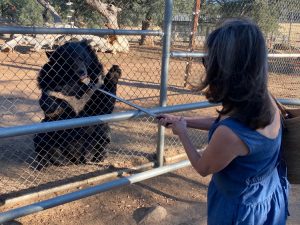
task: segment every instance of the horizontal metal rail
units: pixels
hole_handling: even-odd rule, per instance
[[[134,110],[132,111],[120,112],[111,114],[73,119],[57,121],[41,123],[35,123],[28,125],[5,127],[0,128],[0,139],[5,138],[24,135],[33,134],[43,132],[48,132],[58,130],[69,129],[84,126],[89,126],[104,123],[115,122],[148,115],[138,110]],[[201,102],[176,105],[175,106],[159,107],[148,109],[148,111],[154,114],[167,113],[171,113],[192,110],[211,107],[216,106],[215,104],[212,104],[206,101]],[[286,105],[296,105],[300,106],[300,99],[277,99],[282,103]]]
[[[159,36],[163,36],[163,32],[158,30],[133,30],[113,29],[97,29],[75,28],[56,28],[34,27],[24,27],[20,26],[12,27],[0,26],[0,34],[63,34],[84,35],[138,35]]]
[[[134,110],[132,111],[120,112],[111,114],[73,119],[57,121],[41,123],[35,123],[28,125],[5,127],[0,128],[0,138],[6,138],[16,136],[32,134],[36,133],[53,131],[58,130],[74,128],[84,126],[89,126],[109,122],[114,122],[121,121],[136,117],[145,116],[146,114],[138,110]],[[213,105],[207,102],[199,102],[197,103],[185,104],[173,106],[152,108],[148,111],[154,114],[176,112],[205,108],[213,106]]]
[[[207,53],[191,52],[185,52],[174,51],[170,53],[170,56],[174,58],[199,58],[207,56]]]
[[[86,179],[57,186],[39,191],[31,191],[30,193],[23,195],[15,197],[3,199],[0,199],[0,206],[5,205],[19,204],[21,202],[29,201],[33,199],[33,198],[37,198],[58,192],[67,191],[73,188],[77,188],[83,185],[94,185],[92,184],[103,182],[108,180],[108,179],[112,180],[113,179],[111,178],[116,179],[123,176],[125,174],[131,173],[135,173],[152,169],[155,167],[155,162],[148,162],[150,163],[142,164],[143,165],[123,169],[97,176],[96,176]],[[170,161],[167,157],[166,160]],[[181,157],[183,157],[182,154]]]
[[[277,100],[284,105],[299,106],[300,106],[300,99],[286,99],[278,98]]]
[[[269,56],[267,57],[272,58],[296,58],[300,57],[300,54],[295,54],[291,53],[291,54],[280,53],[276,54],[271,53],[267,55]]]
[[[118,179],[105,183],[91,187],[78,191],[70,193],[46,200],[32,204],[1,213],[0,214],[0,224],[20,217],[35,213],[58,206],[64,204],[77,200],[91,196],[99,193],[114,189],[119,187],[126,186],[154,177],[176,170],[189,166],[190,164],[189,159],[181,162],[153,169],[149,171],[143,172],[130,176]]]
[[[199,58],[207,56],[207,53],[199,52],[190,52],[178,51],[174,51],[170,53],[170,56],[174,58]],[[268,57],[271,58],[296,58],[300,57],[300,54],[276,54],[270,53],[272,54],[268,54]]]

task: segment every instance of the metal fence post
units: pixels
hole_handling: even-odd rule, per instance
[[[169,69],[170,50],[171,42],[172,17],[173,11],[173,0],[165,0],[164,26],[163,48],[162,53],[161,79],[160,92],[160,101],[159,105],[163,107],[167,105],[167,84]],[[158,128],[158,133],[157,154],[157,164],[159,167],[163,166],[164,144],[164,127],[160,126]]]

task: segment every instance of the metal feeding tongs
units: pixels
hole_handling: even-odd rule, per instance
[[[151,112],[145,108],[142,107],[130,102],[115,95],[102,89],[98,88],[97,90],[98,90],[114,98],[119,101],[131,106],[155,118],[159,118],[159,116]]]
[[[157,115],[153,113],[147,109],[135,104],[130,102],[115,95],[102,89],[98,88],[97,90],[101,91],[101,92],[110,96],[114,98],[119,101],[131,106],[147,114],[148,115],[153,117],[159,120],[160,118],[161,120],[162,116]],[[172,123],[167,123],[166,126],[170,125]]]

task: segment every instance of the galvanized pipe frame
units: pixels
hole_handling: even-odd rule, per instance
[[[36,203],[0,213],[0,223],[3,223],[24,216],[42,211],[48,209],[77,200],[84,198],[116,188],[126,186],[157,176],[176,170],[189,166],[190,166],[190,160],[186,160],[180,162],[169,165],[156,168],[149,171],[139,173],[131,176],[118,179],[102,184],[91,187],[78,191],[70,193]],[[300,100],[295,100],[279,99],[283,104],[300,105]],[[170,111],[170,107],[163,107],[162,112],[166,113],[167,112],[182,111],[182,108],[177,105],[175,109]],[[189,108],[190,110],[195,109],[199,109],[195,103],[194,108]],[[205,107],[209,107],[213,106],[209,103],[206,103]],[[139,113],[137,110],[133,113]]]
[[[121,112],[103,115],[65,120],[56,121],[44,123],[33,123],[33,124],[0,128],[0,139],[5,138],[26,135],[38,133],[43,132],[48,132],[58,130],[68,129],[80,127],[85,126],[90,126],[99,124],[104,123],[116,122],[144,116],[148,116],[148,115],[138,110],[133,110],[131,111]],[[166,106],[149,109],[149,113],[150,112],[154,114],[178,112],[197,109],[206,108],[214,106],[214,105],[206,101],[203,102],[193,103],[164,107]]]
[[[173,0],[165,0],[165,18],[164,29],[166,32],[166,36],[162,31],[142,30],[123,30],[101,29],[91,29],[57,28],[24,27],[0,27],[0,33],[11,34],[72,34],[78,35],[83,34],[100,35],[140,35],[159,36],[163,36],[162,64],[160,96],[160,105],[164,107],[167,97],[167,78],[169,67],[169,58],[171,39],[170,41],[171,32],[172,14]],[[73,128],[81,126],[87,126],[106,122],[113,121],[117,118],[111,117],[113,115],[103,115],[99,117],[86,118],[64,121],[56,121],[52,123],[35,124],[20,126],[1,128],[2,138],[36,133],[39,132],[51,131],[61,129],[65,129],[68,127]],[[142,114],[138,111],[134,111],[131,115],[127,116],[120,114],[120,119],[128,119]],[[163,144],[161,149],[156,152],[161,157],[160,164],[162,167],[163,159]],[[162,132],[162,136],[159,137],[159,142],[164,141],[164,132]],[[124,113],[128,115],[128,112]],[[104,118],[107,117],[107,120]]]
[[[204,108],[214,106],[207,102],[202,102],[166,107],[167,93],[167,84],[169,61],[169,57],[203,57],[206,53],[197,53],[185,52],[178,54],[175,52],[170,52],[170,39],[171,31],[170,27],[172,20],[172,12],[173,0],[165,0],[165,21],[164,32],[135,30],[131,31],[125,30],[115,30],[105,29],[101,30],[91,29],[57,28],[16,28],[8,28],[0,27],[0,33],[17,34],[15,33],[24,34],[32,33],[37,34],[82,34],[105,35],[109,34],[114,35],[141,35],[143,34],[157,36],[164,34],[164,44],[162,61],[160,107],[158,108],[148,109],[153,113],[161,113],[176,112]],[[157,152],[159,156],[159,168],[153,169],[149,171],[140,173],[132,176],[119,179],[79,191],[56,197],[51,199],[5,212],[0,214],[0,223],[6,222],[16,218],[34,213],[60,205],[119,187],[126,186],[138,182],[166,173],[191,165],[188,160],[166,166],[163,166],[162,160],[164,143],[164,128],[159,125],[159,138]],[[106,122],[112,122],[124,120],[139,116],[145,115],[139,111],[126,111],[128,112],[116,113],[86,118],[71,119],[64,121],[59,121],[44,123],[12,127],[0,128],[0,138],[3,138],[40,132],[44,132],[62,129],[93,125]],[[300,100],[279,99],[283,104],[300,105]]]
[[[77,191],[39,202],[4,212],[0,213],[0,224],[20,217],[35,213],[58,206],[64,204],[84,198],[100,193],[114,189],[119,187],[123,187],[148,179],[170,172],[176,170],[189,166],[190,162],[187,160],[165,166],[153,169],[149,171],[143,172],[137,174],[122,178],[98,185]]]
[[[85,126],[90,126],[99,124],[104,123],[116,122],[144,116],[148,115],[138,110],[133,110],[131,111],[121,112],[110,114],[82,118],[78,118],[66,120],[56,121],[44,123],[34,123],[34,124],[0,128],[0,138],[6,138],[25,135],[33,134],[41,132],[48,132],[58,130],[68,129],[80,127]],[[158,107],[149,109],[150,112],[154,114],[167,113],[172,113],[193,110],[202,109],[217,106],[216,104],[212,104],[207,101],[202,101],[200,102],[192,103],[170,106]],[[285,105],[300,106],[300,99],[282,99],[278,99],[278,101]]]
[[[160,85],[160,98],[159,105],[162,107],[166,107],[167,103],[167,89],[168,85],[169,65],[170,58],[171,40],[172,23],[173,7],[173,0],[165,0],[164,23],[163,49],[162,54],[161,80]],[[159,166],[163,166],[164,145],[165,135],[164,137],[165,129],[163,126],[158,126],[158,134],[157,148],[156,153],[157,151],[157,165]]]
[[[207,53],[203,52],[193,52],[177,51],[173,51],[170,53],[170,57],[175,58],[201,58],[207,56]],[[281,54],[283,53],[278,54],[270,53],[269,55],[268,53],[268,58],[296,58],[300,57],[300,54],[292,54],[294,53],[288,54]]]
[[[40,198],[40,197],[55,193],[56,192],[60,193],[60,192],[76,188],[83,185],[92,185],[96,183],[101,183],[107,180],[108,179],[116,179],[125,175],[126,174],[134,174],[139,172],[143,172],[147,170],[152,169],[156,166],[154,162],[150,162],[145,164],[144,164],[130,168],[127,168],[108,173],[101,175],[78,181],[65,184],[48,189],[37,191],[33,191],[27,194],[20,196],[9,198],[4,199],[0,199],[0,206],[4,205],[8,205],[17,204],[21,202],[28,201],[34,198]],[[166,160],[170,161],[170,159],[166,157]]]
[[[161,31],[153,30],[134,30],[112,29],[98,29],[76,28],[55,28],[33,27],[26,27],[22,26],[10,27],[0,26],[0,34],[62,34],[83,35],[100,35],[98,36],[105,35],[141,35],[158,36],[162,36],[165,34]]]
[[[77,192],[68,194],[57,198],[51,199],[38,203],[32,205],[19,208],[0,214],[0,223],[43,210],[86,197],[121,186],[128,185],[181,168],[185,166],[189,165],[189,161],[181,162],[176,165],[168,166],[163,167],[164,130],[163,126],[159,126],[158,137],[158,144],[157,151],[159,164],[160,168],[134,175],[128,178],[123,178],[104,184],[93,187]],[[0,27],[0,33],[19,34],[75,34],[82,34],[105,35],[109,34],[114,35],[140,35],[144,34],[149,35],[163,35],[162,67],[161,72],[160,105],[161,107],[165,108],[167,97],[167,81],[169,69],[169,65],[171,38],[172,11],[173,9],[173,0],[165,0],[165,4],[164,33],[155,31],[141,31],[113,30],[74,29],[70,28],[65,29],[59,28],[48,29],[42,28],[32,28],[16,27],[12,29]],[[132,112],[118,113],[87,118],[81,118],[62,121],[57,121],[49,123],[43,123],[12,127],[0,128],[1,138],[2,138],[48,131],[92,125],[107,122],[119,121],[143,114],[139,111]],[[166,110],[163,109],[154,113],[168,112],[169,108]],[[180,111],[179,107],[175,107]]]

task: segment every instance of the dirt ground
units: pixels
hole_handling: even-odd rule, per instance
[[[28,225],[106,225],[155,225],[159,224],[166,225],[206,225],[206,209],[207,211],[206,200],[207,186],[211,177],[204,178],[198,175],[193,168],[187,167],[182,169],[138,183],[106,192],[90,197],[28,216],[19,219],[6,225],[15,225],[19,224]],[[300,207],[300,185],[292,185],[292,192],[290,198],[290,211],[291,215],[288,220],[287,225],[300,225],[299,215]],[[162,206],[166,210],[166,214],[148,214],[150,210],[158,206]],[[78,187],[80,189],[86,187]]]
[[[112,165],[116,168],[128,168],[155,160],[153,156],[156,150],[157,136],[157,125],[152,117],[144,117],[110,124],[112,129],[112,143],[107,150],[109,154],[106,160],[99,165],[87,165],[83,166],[71,165],[64,167],[50,167],[41,172],[33,172],[31,168],[34,156],[33,135],[27,135],[2,139],[0,145],[0,162],[2,166],[0,173],[1,180],[0,189],[2,194],[13,193],[14,196],[21,195],[20,191],[48,186],[53,186],[66,180],[79,180],[88,176],[98,175],[105,172],[108,166]],[[32,52],[28,46],[19,46],[11,53],[0,52],[0,127],[7,127],[39,123],[44,116],[38,104],[40,93],[36,83],[36,77],[41,67],[47,60],[44,50],[40,52]],[[123,70],[121,81],[119,82],[117,95],[145,107],[153,107],[158,105],[159,99],[161,56],[161,47],[141,48],[132,43],[130,54],[111,54],[97,53],[106,71],[114,64],[118,64]],[[168,105],[193,102],[203,100],[203,96],[199,96],[183,86],[185,60],[172,60],[173,68],[170,75],[170,83]],[[171,156],[183,151],[171,134],[167,134],[166,154]],[[115,106],[115,112],[133,110],[133,108],[118,102]],[[206,139],[202,134],[197,140],[200,144]],[[5,40],[0,40],[1,45]],[[194,67],[199,69],[199,65]]]
[[[37,225],[41,224],[58,225],[100,225],[104,224],[111,225],[139,224],[150,208],[160,205],[167,209],[167,216],[159,221],[160,224],[189,225],[206,224],[206,194],[209,178],[203,178],[196,174],[192,168],[186,168],[126,187],[117,189],[61,206],[19,219],[15,224]],[[157,127],[153,118],[145,117],[111,124],[113,132],[113,143],[110,147],[108,159],[100,165],[71,165],[64,167],[50,167],[46,170],[41,172],[33,172],[30,168],[30,161],[33,150],[32,135],[2,139],[0,145],[0,194],[6,194],[13,193],[10,197],[19,195],[28,190],[38,190],[88,178],[106,173],[112,164],[115,170],[140,165],[154,160],[154,154],[156,150]],[[6,127],[36,123],[40,122],[43,116],[38,104],[38,100],[40,93],[36,85],[36,75],[46,59],[44,52],[34,53],[26,46],[20,46],[13,53],[0,53],[0,127]],[[161,47],[149,48],[142,48],[133,44],[129,54],[119,54],[115,55],[99,53],[98,55],[107,70],[114,64],[119,64],[124,71],[118,89],[119,96],[145,107],[157,106],[159,101],[161,57]],[[186,60],[171,59],[170,68],[168,95],[168,105],[197,102],[204,100],[204,97],[183,86]],[[276,97],[285,97],[300,98],[300,76],[296,74],[270,74],[270,89]],[[293,185],[291,197],[291,216],[288,224],[300,224],[299,216],[300,206],[300,186]],[[181,146],[171,133],[166,132],[165,156],[175,156],[183,152]],[[196,84],[205,71],[200,63],[194,62],[192,74],[187,80],[191,83]],[[206,134],[191,131],[192,140],[200,147],[206,142]],[[39,200],[47,197],[43,197],[11,206],[7,205],[0,207],[0,212]],[[211,114],[215,109],[193,111],[186,113],[190,115],[202,113]],[[133,109],[117,102],[115,112]],[[148,225],[159,224],[154,218]],[[54,193],[52,197],[63,193]],[[0,44],[6,41],[0,39]],[[85,188],[81,185],[79,189]]]

